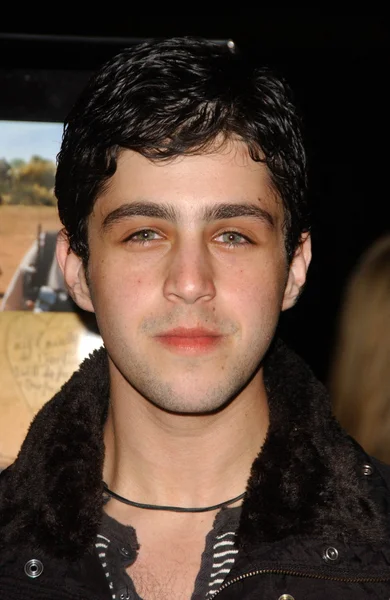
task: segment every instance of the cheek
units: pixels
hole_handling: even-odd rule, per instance
[[[101,309],[100,312],[105,313],[128,314],[129,318],[144,307],[145,307],[155,294],[156,288],[156,278],[144,271],[143,273],[130,271],[122,268],[107,265],[100,265],[91,275],[91,293],[96,310]]]
[[[283,266],[271,261],[261,268],[242,269],[232,270],[224,280],[223,286],[231,304],[235,306],[241,311],[243,307],[247,310],[263,310],[267,307],[271,309],[279,310],[282,302],[285,285],[285,270]]]

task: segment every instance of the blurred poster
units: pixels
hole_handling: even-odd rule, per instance
[[[74,312],[43,312],[37,315],[30,311],[5,311],[0,314],[0,372],[1,376],[0,401],[0,471],[15,459],[32,419],[38,411],[61,387],[89,354],[102,345],[102,340],[94,328],[93,315],[86,314],[82,317]]]
[[[0,311],[9,310],[27,310],[35,312],[57,311],[61,312],[74,310],[75,308],[66,291],[62,276],[55,258],[55,243],[57,234],[61,226],[57,213],[54,191],[54,183],[56,164],[56,156],[60,148],[63,127],[61,123],[10,121],[0,121]]]
[[[0,388],[0,469],[11,463],[15,458],[33,417],[43,404],[51,398],[78,367],[81,361],[102,344],[93,315],[82,313],[70,299],[55,257],[56,236],[61,227],[57,213],[54,185],[57,154],[60,148],[62,133],[62,123],[0,121],[0,375],[2,384]]]

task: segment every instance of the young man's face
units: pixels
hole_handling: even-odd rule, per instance
[[[75,298],[83,308],[95,311],[100,331],[110,358],[111,375],[114,381],[128,382],[130,391],[136,391],[161,408],[175,412],[197,413],[217,410],[238,393],[256,387],[262,376],[258,367],[273,337],[281,309],[291,307],[304,280],[309,259],[309,249],[299,251],[288,271],[282,227],[284,209],[272,189],[266,167],[251,160],[244,143],[236,142],[213,154],[181,157],[168,162],[152,162],[133,151],[124,151],[119,158],[117,170],[104,194],[98,198],[88,223],[90,255],[88,270],[89,290],[82,277],[82,268],[79,264],[82,291]]]

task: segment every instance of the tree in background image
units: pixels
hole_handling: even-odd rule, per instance
[[[0,194],[3,204],[16,205],[38,205],[55,206],[54,187],[54,183],[56,166],[53,161],[34,155],[28,163],[18,158],[8,162],[4,159],[0,159]]]

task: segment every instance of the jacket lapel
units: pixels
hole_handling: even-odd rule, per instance
[[[278,342],[269,354],[265,366],[265,378],[269,400],[270,426],[263,448],[254,462],[248,484],[239,531],[241,546],[250,545],[259,540],[271,541],[298,534],[308,534],[324,538],[348,541],[378,542],[383,538],[385,530],[383,520],[362,478],[363,452],[356,452],[357,445],[345,433],[332,415],[330,400],[324,387],[314,376],[302,359]]]

